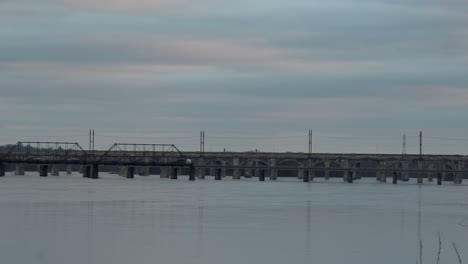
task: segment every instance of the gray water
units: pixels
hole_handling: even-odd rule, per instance
[[[379,264],[416,263],[419,257],[419,239],[423,240],[423,263],[435,263],[437,252],[437,235],[440,231],[443,240],[441,263],[458,263],[450,241],[456,242],[463,259],[468,262],[468,189],[466,184],[459,186],[447,183],[443,187],[427,182],[420,188],[414,181],[397,185],[377,183],[374,179],[365,179],[353,184],[345,184],[339,178],[328,182],[320,179],[308,184],[292,179],[280,179],[275,182],[259,182],[253,179],[215,181],[209,178],[192,182],[182,177],[175,181],[154,176],[129,179],[102,173],[99,180],[85,179],[78,175],[41,178],[35,172],[25,176],[8,176],[0,179],[0,263],[46,263],[50,264],[101,263],[123,264],[134,263],[192,264],[245,263],[318,263],[322,264],[365,263]]]

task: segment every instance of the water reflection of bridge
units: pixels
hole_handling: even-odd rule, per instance
[[[468,156],[454,155],[405,155],[377,154],[299,153],[234,152],[181,152],[175,145],[167,144],[115,144],[108,150],[85,151],[77,143],[57,142],[19,142],[5,152],[0,154],[0,176],[5,174],[5,164],[16,164],[16,174],[23,174],[25,164],[38,164],[40,176],[47,176],[49,169],[53,175],[57,175],[59,166],[66,166],[70,172],[70,165],[79,165],[85,177],[98,178],[99,166],[115,166],[120,168],[119,172],[129,178],[133,178],[136,171],[143,175],[149,175],[149,168],[159,168],[159,174],[163,177],[177,178],[177,174],[188,174],[193,181],[197,177],[202,179],[209,175],[219,180],[227,176],[237,179],[243,177],[258,177],[262,180],[267,177],[274,181],[279,176],[296,176],[306,181],[319,177],[327,179],[331,177],[342,177],[346,182],[351,182],[362,177],[375,177],[380,181],[384,182],[390,177],[394,182],[400,180],[406,181],[411,177],[416,177],[420,183],[426,178],[430,181],[437,177],[439,181],[446,180],[452,180],[457,184],[461,183],[464,175],[468,172]]]

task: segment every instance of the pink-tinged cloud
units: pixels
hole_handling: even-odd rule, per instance
[[[446,105],[455,104],[464,105],[468,105],[468,87],[464,88],[452,87],[443,86],[441,87],[430,87],[421,89],[422,95],[423,100],[427,100],[432,102],[436,104]]]
[[[194,4],[195,1],[187,0],[49,0],[59,4],[76,8],[81,8],[95,10],[103,10],[134,11],[144,11],[149,10],[153,11],[162,10],[186,8]]]
[[[113,36],[95,36],[96,43],[100,45],[108,45],[124,52],[128,52],[137,54],[141,57],[153,58],[157,59],[163,57],[168,64],[172,63],[190,65],[202,65],[210,67],[217,67],[235,69],[251,70],[252,68],[270,70],[313,71],[350,70],[361,68],[372,68],[380,63],[372,61],[313,60],[305,56],[311,50],[292,49],[288,49],[273,47],[261,39],[250,37],[235,39],[217,39],[209,38],[201,39],[197,38],[137,35],[133,34],[128,34],[125,38],[119,37],[113,40]]]
[[[86,64],[38,62],[10,62],[8,63],[0,63],[0,70],[4,72],[13,71],[18,71],[29,74],[45,76],[57,78],[69,79],[78,78],[81,80],[105,80],[110,81],[114,80],[135,79],[141,78],[145,76],[154,76],[170,74],[199,73],[206,73],[214,70],[208,67],[195,65],[171,65],[149,64]]]
[[[281,108],[276,111],[272,111],[263,113],[258,113],[257,116],[263,118],[267,118],[275,120],[279,119],[306,122],[311,120],[320,121],[337,122],[335,121],[354,119],[352,120],[373,118],[375,109],[389,106],[393,103],[382,98],[374,97],[335,97],[325,98],[317,97],[319,98],[293,99],[294,103],[288,108]],[[284,99],[283,103],[288,101]]]

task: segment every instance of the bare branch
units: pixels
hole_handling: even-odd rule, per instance
[[[457,247],[455,242],[452,241],[452,245],[457,256],[459,261],[459,264],[462,264],[461,256],[460,255]]]
[[[441,235],[439,231],[438,234],[438,248],[437,263],[438,264],[440,263],[440,259],[442,247]]]

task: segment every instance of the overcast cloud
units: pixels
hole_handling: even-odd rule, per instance
[[[425,153],[468,153],[468,128],[468,2],[460,0],[315,1],[243,0],[238,1],[192,0],[0,0],[0,144],[12,143],[18,140],[74,140],[87,147],[87,130],[96,129],[98,148],[106,148],[115,141],[177,143],[181,149],[197,149],[199,130],[205,130],[207,135],[207,150],[222,150],[307,151],[307,129],[314,129],[314,151],[401,153],[401,136],[405,131],[408,136],[408,153],[417,152],[419,130],[425,131]],[[460,140],[434,139],[440,137]]]

